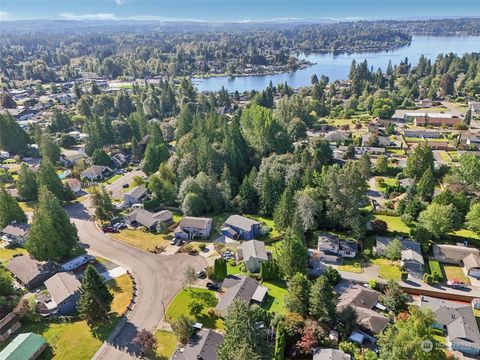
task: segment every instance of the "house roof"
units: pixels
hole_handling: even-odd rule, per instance
[[[330,142],[343,141],[347,139],[348,139],[349,136],[348,133],[340,131],[336,131],[325,134],[324,139]]]
[[[150,228],[159,222],[165,222],[173,218],[173,214],[168,210],[163,210],[156,213],[152,213],[142,208],[134,210],[126,217],[128,221],[132,222],[136,222],[148,228]]]
[[[210,218],[206,218],[194,217],[184,216],[180,222],[179,226],[182,228],[184,227],[189,228],[206,229],[208,225],[212,223],[212,219]]]
[[[81,285],[80,281],[71,273],[64,272],[60,272],[45,281],[44,285],[45,285],[52,299],[58,304],[64,301],[76,293],[80,289]]]
[[[1,233],[14,236],[23,237],[28,233],[30,226],[30,225],[23,223],[14,223],[16,224],[11,224],[6,226],[6,227],[1,230]]]
[[[335,251],[336,249],[339,245],[339,239],[337,236],[329,234],[321,234],[318,239],[318,249],[320,250]]]
[[[478,256],[478,255],[472,253],[463,259],[463,262],[464,266],[467,270],[468,271],[473,268],[480,268],[480,260]]]
[[[71,187],[76,187],[81,186],[81,182],[77,179],[76,178],[72,178],[67,180],[67,184]]]
[[[28,256],[21,255],[23,256],[17,256],[11,259],[6,268],[13,273],[22,283],[27,284],[36,277],[41,274],[50,272],[47,268],[47,263],[38,261]]]
[[[401,255],[401,259],[404,261],[414,261],[421,264],[424,264],[423,256],[418,252],[411,249],[407,249],[409,250],[402,250]]]
[[[251,257],[256,258],[267,261],[268,259],[268,254],[264,242],[256,240],[251,240],[243,243],[241,246],[243,257],[244,260],[248,260]]]
[[[260,222],[248,218],[240,215],[232,215],[225,221],[224,225],[229,226],[237,227],[238,228],[246,231],[250,231],[251,230],[253,226],[260,224]]]
[[[36,352],[44,346],[46,342],[44,338],[39,335],[32,333],[23,333],[16,336],[0,353],[0,358],[4,360],[17,360],[30,359],[34,356]]]
[[[436,322],[441,325],[445,326],[447,329],[449,340],[453,342],[462,343],[469,347],[480,348],[480,332],[471,306],[451,301],[424,296],[420,297],[420,307],[429,309],[433,311],[436,317]]]
[[[462,261],[469,255],[473,253],[478,256],[480,253],[479,249],[464,246],[450,245],[441,245],[433,244],[433,251],[435,259],[439,260],[450,259],[458,261]]]
[[[128,191],[125,195],[128,195],[134,198],[139,199],[147,193],[147,189],[143,186],[136,186]]]
[[[215,309],[218,311],[227,311],[231,304],[235,301],[243,301],[249,303],[253,298],[256,292],[258,287],[260,286],[258,282],[252,278],[247,276],[240,276],[242,277],[235,278],[236,282],[233,286],[229,287],[225,294],[221,297]],[[260,302],[264,299],[253,299]]]
[[[97,177],[102,175],[105,170],[107,170],[110,172],[112,171],[109,167],[100,165],[93,165],[81,172],[81,177],[92,176]]]
[[[324,348],[322,349],[318,349],[314,352],[312,360],[350,360],[351,356],[339,350],[335,349],[328,349]]]
[[[217,358],[216,351],[219,345],[223,344],[223,335],[212,330],[208,329],[202,329],[195,333],[190,339],[188,343],[184,348],[183,351],[178,351],[173,355],[172,359],[177,360],[197,360],[201,359],[206,360],[214,360]]]
[[[19,322],[19,317],[18,319],[17,315],[12,312],[11,312],[4,317],[4,318],[0,320],[0,334],[3,334],[13,327],[13,325]]]

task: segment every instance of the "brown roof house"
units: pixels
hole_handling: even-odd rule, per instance
[[[20,328],[21,324],[20,324],[18,316],[12,312],[10,312],[10,313],[0,320],[0,341],[4,341],[11,336],[14,332]]]
[[[23,255],[21,256],[16,256],[9,261],[7,268],[14,276],[20,282],[29,289],[32,289],[40,286],[55,273],[55,267],[51,263],[41,262],[34,259],[28,256]]]
[[[228,276],[223,282],[222,286],[228,290],[225,293],[220,299],[215,309],[215,310],[219,316],[225,317],[231,304],[236,301],[243,301],[247,303],[254,303],[261,304],[266,296],[268,289],[260,285],[257,281],[250,277],[246,276]]]
[[[66,315],[74,311],[76,308],[77,303],[80,297],[80,291],[81,283],[73,273],[65,272],[60,272],[45,281],[44,285],[47,287],[48,295],[44,294],[37,296],[37,309],[42,314],[47,314]]]
[[[13,223],[8,225],[0,231],[1,238],[7,243],[7,246],[15,244],[24,245],[28,237],[28,233],[30,228],[30,225],[23,223]]]
[[[171,359],[174,360],[216,360],[217,358],[216,352],[218,347],[223,343],[223,335],[210,329],[202,329],[195,332],[190,339],[186,346],[177,348]]]
[[[433,244],[433,252],[435,259],[440,262],[462,266],[467,274],[473,277],[480,278],[480,250],[478,249],[465,246],[463,244],[459,245],[441,245]]]
[[[480,334],[476,320],[472,308],[469,304],[455,302],[426,296],[420,297],[420,308],[429,309],[434,312],[436,320],[434,327],[441,330],[446,331],[447,336],[446,343],[449,348],[466,354],[475,356],[480,355]]]
[[[205,239],[209,237],[212,226],[213,220],[210,218],[204,218],[185,216],[180,222],[178,227],[174,231],[175,238],[180,239],[186,240],[190,240],[196,238],[201,238]]]
[[[379,299],[380,293],[360,285],[355,285],[348,288],[340,295],[337,307],[339,311],[349,306],[353,308],[357,314],[359,324],[361,328],[374,336],[381,333],[389,323],[389,318],[380,312],[386,310],[385,306],[379,303]]]

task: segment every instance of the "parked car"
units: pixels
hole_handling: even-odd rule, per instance
[[[177,239],[175,244],[177,245],[175,246],[181,246],[183,244],[183,240],[181,239]]]
[[[170,241],[170,245],[175,245],[177,241],[177,240],[178,239],[174,238]]]
[[[207,289],[215,291],[220,289],[220,286],[216,284],[211,282],[207,282],[206,286],[207,288]]]
[[[206,272],[203,270],[199,270],[201,271],[197,271],[196,274],[197,278],[204,278],[206,276]]]
[[[468,288],[467,284],[459,280],[455,279],[447,281],[447,285],[453,288],[462,289]]]
[[[125,184],[124,185],[123,183],[122,188],[124,188],[124,189],[129,187],[129,184],[127,183]]]
[[[121,222],[119,223],[115,223],[117,224],[113,225],[114,228],[119,230],[124,229],[126,229],[128,227],[125,223],[121,223]]]
[[[113,226],[119,223],[124,223],[124,218],[120,217],[113,217],[111,221],[111,225]]]
[[[118,229],[112,226],[104,226],[102,229],[104,233],[118,233],[119,231]]]
[[[223,257],[226,259],[230,259],[234,258],[234,253],[233,253],[229,251],[225,251],[223,254]]]

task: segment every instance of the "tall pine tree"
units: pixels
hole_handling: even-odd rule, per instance
[[[4,227],[15,221],[19,223],[27,223],[27,218],[25,214],[15,199],[2,187],[0,187],[0,228]]]
[[[103,277],[101,276],[93,266],[89,265],[84,273],[81,288],[81,293],[78,305],[78,310],[82,319],[86,320],[89,325],[93,325],[107,319],[111,308],[113,297],[104,281]]]

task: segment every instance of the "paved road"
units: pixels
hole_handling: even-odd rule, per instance
[[[128,319],[126,324],[111,344],[107,345],[100,358],[105,359],[135,359],[134,352],[138,349],[131,343],[137,332],[144,328],[153,332],[163,317],[163,303],[166,308],[172,299],[182,286],[182,274],[187,265],[192,265],[197,271],[207,266],[204,258],[200,256],[192,256],[181,254],[167,256],[148,253],[114,240],[103,234],[90,219],[90,215],[84,204],[76,204],[66,207],[67,211],[77,227],[81,241],[89,253],[109,259],[129,270],[133,275],[137,283],[138,294],[136,304]]]
[[[112,197],[122,199],[124,193],[122,185],[126,184],[130,184],[135,176],[139,176],[147,178],[144,172],[140,170],[133,170],[135,171],[128,172],[118,179],[111,184],[107,185],[106,188],[107,190],[112,192]]]

